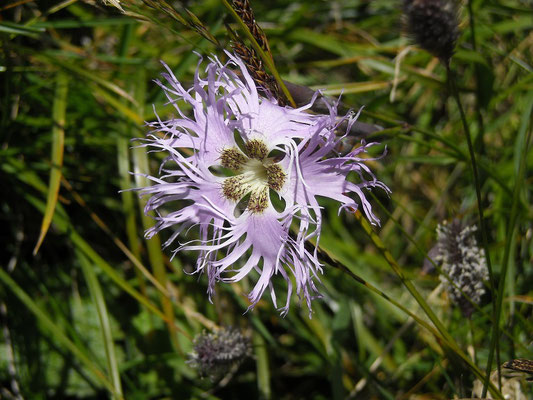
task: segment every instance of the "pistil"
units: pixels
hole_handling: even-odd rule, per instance
[[[246,156],[237,148],[226,149],[222,152],[221,159],[222,166],[230,169],[240,174],[225,179],[222,185],[222,190],[224,197],[233,201],[238,202],[249,193],[250,195],[246,208],[252,213],[260,213],[267,209],[269,205],[269,188],[277,191],[281,190],[286,180],[286,174],[279,164],[273,162],[273,160],[267,157],[268,153],[268,149],[264,142],[254,138],[246,143]]]

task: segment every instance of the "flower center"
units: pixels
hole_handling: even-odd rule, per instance
[[[268,153],[268,149],[264,142],[256,139],[253,139],[245,144],[245,155],[237,148],[231,148],[223,150],[221,157],[221,165],[237,173],[237,175],[226,178],[222,185],[222,192],[225,197],[233,201],[238,202],[244,197],[249,194],[250,196],[247,204],[246,209],[253,213],[260,213],[267,209],[269,205],[269,189],[277,191],[281,190],[286,180],[286,174],[279,164],[275,163],[273,159],[267,157]]]

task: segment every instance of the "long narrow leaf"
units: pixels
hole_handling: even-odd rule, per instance
[[[101,384],[113,393],[115,393],[114,387],[97,365],[86,355],[87,352],[76,345],[66,336],[61,328],[53,322],[53,321],[32,299],[17,282],[14,281],[3,268],[0,268],[0,280],[4,283],[5,287],[12,291],[50,332],[55,338],[71,352],[82,363],[91,371]]]
[[[108,366],[108,372],[111,378],[115,392],[116,399],[119,399],[123,397],[118,363],[116,358],[115,349],[109,316],[103,293],[97,278],[93,270],[93,267],[83,255],[79,254],[80,263],[93,301],[96,307],[100,323],[100,324]]]
[[[61,176],[61,170],[63,163],[65,118],[67,103],[68,84],[69,78],[64,72],[60,71],[57,76],[57,81],[55,94],[52,113],[53,120],[52,133],[52,155],[51,159],[52,163],[49,182],[46,209],[44,214],[39,237],[36,245],[33,251],[34,256],[37,253],[45,237],[51,222],[56,206],[60,186]]]

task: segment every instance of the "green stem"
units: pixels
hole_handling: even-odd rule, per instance
[[[483,147],[484,127],[483,117],[481,112],[480,101],[482,95],[481,90],[481,86],[479,80],[482,73],[481,69],[477,61],[474,66],[476,89],[476,101],[475,103],[476,115],[478,122],[479,131],[478,135],[475,140],[475,148],[479,151],[481,151]],[[468,0],[468,11],[469,17],[470,35],[470,39],[473,51],[477,53],[477,48],[475,28],[475,21],[473,9],[472,4],[472,0]]]
[[[119,368],[115,350],[114,342],[110,319],[105,301],[103,292],[93,267],[86,257],[80,251],[78,255],[80,263],[93,303],[96,308],[100,324],[100,328],[102,336],[108,367],[108,371],[115,390],[114,399],[123,399],[122,388]]]
[[[473,318],[468,318],[469,327],[470,333],[470,344],[472,347],[472,351],[473,361],[477,366],[477,353],[475,343],[475,332],[474,325],[472,319]]]
[[[498,296],[495,291],[495,282],[488,245],[487,229],[485,224],[484,217],[480,183],[475,154],[469,127],[456,84],[449,62],[446,66],[450,91],[458,107],[467,142],[473,174],[476,194],[480,228],[481,232],[484,250],[488,268],[491,293],[495,296]],[[496,355],[498,367],[498,376],[500,376],[499,344],[498,340],[499,334],[499,315],[497,315],[497,309],[496,302],[499,300],[493,301],[493,313],[494,319],[488,360],[486,368],[486,375],[484,384],[482,397],[486,396],[487,386],[490,382],[490,376],[496,346],[497,348]]]
[[[362,215],[360,211],[356,210],[354,215],[372,241],[383,255],[385,259],[410,293],[415,299],[443,337],[447,341],[449,346],[469,365],[474,373],[481,379],[484,375],[477,375],[481,372],[478,368],[460,349],[451,335],[447,331],[443,324],[434,313],[421,295],[410,281],[406,279],[397,263],[390,252],[388,251],[383,243],[376,233],[372,230],[371,226]],[[489,382],[491,393],[499,398],[503,399],[503,397],[499,391]]]
[[[272,395],[270,381],[270,374],[268,354],[266,343],[261,333],[255,330],[253,331],[253,342],[256,359],[257,379],[258,388],[260,395],[260,399],[265,400],[271,399]]]
[[[501,316],[503,301],[505,284],[511,251],[511,243],[512,243],[518,216],[518,207],[520,192],[524,181],[523,178],[525,172],[527,156],[527,152],[530,144],[532,129],[530,128],[528,134],[524,136],[524,143],[522,147],[522,153],[519,166],[516,177],[512,199],[511,211],[506,234],[506,241],[499,282],[495,313],[495,321],[498,322]],[[489,369],[493,350],[499,344],[499,327],[497,333],[491,339],[491,344],[489,356],[489,363],[486,369],[491,373]],[[526,107],[526,115],[530,115],[533,108],[533,96],[530,94],[528,104]],[[500,361],[498,358],[498,372],[499,384],[501,388]],[[486,386],[484,386],[482,397],[486,396]],[[499,326],[496,322],[494,325]]]
[[[359,210],[356,210],[354,215],[362,227],[365,232],[380,251],[388,263],[404,285],[424,311],[442,336],[446,340],[451,343],[455,342],[442,323],[434,313],[415,287],[403,274],[399,266],[393,256],[387,249],[379,237],[373,230],[370,224],[363,216]]]
[[[265,53],[252,34],[249,29],[240,17],[227,0],[222,0],[222,2],[239,25],[247,37],[250,41],[254,50],[258,53],[262,60],[270,71],[277,82],[279,86],[290,103],[292,107],[296,108],[297,106],[294,100],[286,86],[283,80],[279,74],[271,57]]]
[[[454,151],[458,159],[464,161],[469,161],[468,155],[453,142],[430,131],[422,128],[415,125],[411,125],[403,121],[387,116],[381,114],[363,110],[362,114],[376,119],[380,121],[389,123],[403,128],[407,130],[418,132],[445,145]],[[478,161],[479,167],[499,185],[508,195],[512,195],[512,191],[506,184],[503,179],[496,174],[490,168],[490,164],[482,159]],[[412,136],[399,134],[398,133],[397,137],[405,140],[416,141]],[[528,205],[522,201],[522,205],[527,209]],[[440,151],[451,154],[441,149]],[[381,132],[380,130],[376,135]]]
[[[353,279],[375,293],[379,295],[405,313],[419,324],[430,332],[438,339],[439,343],[443,343],[463,360],[471,370],[480,380],[484,378],[484,374],[469,358],[459,347],[452,337],[448,334],[448,338],[418,316],[401,304],[397,302],[386,294],[359,276],[355,274],[343,264],[337,260],[333,259],[327,252],[319,248],[319,252],[321,259],[325,262],[349,275]],[[377,236],[372,230],[369,223],[364,219],[359,211],[355,211],[356,218],[360,216],[360,222],[368,235],[367,227],[371,233],[370,236],[373,241],[380,250],[385,247]],[[503,400],[504,398],[494,385],[490,384],[491,393],[498,398]],[[396,263],[386,248],[384,251],[389,254],[387,261],[392,260],[397,267]],[[429,308],[425,302],[413,287],[419,298]],[[432,321],[435,325],[435,321]]]

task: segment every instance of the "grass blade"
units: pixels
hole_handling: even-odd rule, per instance
[[[64,72],[60,71],[57,76],[57,81],[52,113],[53,113],[52,140],[52,162],[48,189],[46,209],[44,214],[39,237],[36,245],[33,251],[34,256],[37,253],[46,235],[53,217],[57,202],[61,178],[61,170],[63,163],[65,117],[67,104],[68,82],[69,78]]]
[[[70,224],[65,215],[60,215],[56,212],[52,221],[60,232],[67,234],[75,245],[81,251],[101,269],[112,280],[120,287],[142,304],[146,306],[151,312],[168,322],[168,320],[160,310],[148,299],[137,291],[125,280],[101,257],[97,254],[95,250],[75,231],[74,227]],[[27,200],[39,210],[44,212],[44,205],[40,200],[28,195]]]
[[[5,287],[10,289],[20,300],[53,335],[55,338],[78,358],[80,362],[86,366],[98,380],[102,384],[113,393],[115,393],[114,387],[97,365],[86,355],[86,351],[76,346],[52,320],[13,279],[9,275],[3,268],[0,268],[0,280],[4,283]]]
[[[111,378],[115,392],[115,398],[119,399],[123,397],[119,369],[114,346],[113,335],[111,329],[110,320],[107,309],[102,290],[92,266],[88,261],[84,255],[78,253],[81,266],[92,298],[97,310],[98,315],[105,348],[105,352],[108,364],[108,372]]]
[[[153,273],[158,282],[167,290],[169,283],[164,263],[164,259],[160,240],[158,234],[150,239],[146,240],[148,255],[153,271]],[[148,156],[145,148],[137,147],[133,149],[133,162],[134,166],[136,187],[146,187],[151,185],[150,181],[142,174],[149,174],[149,167]],[[176,335],[176,326],[174,323],[174,314],[172,302],[168,296],[161,294],[160,299],[166,319],[171,340],[175,349],[180,350],[180,345]],[[139,106],[140,114],[144,104],[145,89],[144,84],[144,70],[140,69],[138,75],[138,84],[135,88],[135,98]],[[141,210],[141,218],[142,224],[145,230],[149,229],[153,224],[153,220],[149,216],[144,214],[144,207],[146,203],[147,199],[139,199],[139,203]]]
[[[255,353],[256,361],[257,379],[258,389],[260,394],[260,398],[266,400],[270,399],[272,395],[272,392],[270,384],[270,371],[269,366],[268,353],[265,340],[262,335],[258,332],[254,330],[253,337],[253,344]]]

